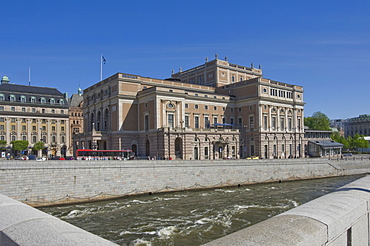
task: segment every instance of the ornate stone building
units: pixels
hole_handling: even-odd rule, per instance
[[[171,78],[163,80],[127,74],[118,73],[84,90],[84,124],[85,132],[74,136],[74,148],[122,149],[131,149],[139,156],[154,156],[158,158],[187,159],[208,159],[241,158],[256,156],[263,158],[292,158],[303,157],[303,144],[304,132],[303,125],[304,110],[303,87],[262,78],[262,68],[247,67],[229,63],[226,59],[220,61],[217,56],[213,61],[207,61],[200,66],[176,73],[173,72]]]
[[[365,115],[360,115],[357,117],[352,118],[348,119],[344,122],[344,127],[345,137],[349,137],[349,136],[353,137],[356,134],[368,136],[370,135],[370,115],[364,114]]]
[[[30,86],[14,84],[10,84],[9,78],[5,76],[1,79],[0,92],[0,140],[6,140],[8,149],[11,149],[11,141],[20,140],[25,140],[29,142],[29,149],[25,152],[30,154],[35,143],[41,141],[45,143],[45,148],[42,152],[43,156],[50,155],[60,156],[65,154],[69,145],[68,108],[68,98],[63,94],[54,88]],[[37,155],[37,152],[32,153]]]
[[[73,94],[70,99],[69,102],[69,128],[70,126],[69,142],[70,144],[68,150],[68,154],[73,157],[73,143],[72,138],[74,134],[78,134],[84,132],[83,123],[83,110],[82,108],[83,104],[83,100],[82,91],[79,87],[78,92],[78,94]]]

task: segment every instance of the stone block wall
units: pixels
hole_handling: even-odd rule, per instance
[[[357,161],[330,161],[322,159],[293,159],[291,160],[239,160],[217,161],[96,161],[48,161],[44,162],[28,161],[8,161],[0,162],[0,193],[33,206],[42,206],[89,201],[113,198],[129,195],[133,195],[149,193],[230,186],[234,186],[254,183],[304,179],[370,172],[369,160]]]

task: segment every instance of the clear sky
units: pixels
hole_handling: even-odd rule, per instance
[[[170,77],[172,70],[178,71],[179,67],[186,69],[203,64],[206,57],[213,60],[216,53],[223,59],[226,55],[231,63],[248,66],[253,62],[256,67],[260,64],[263,69],[264,77],[274,80],[304,86],[305,116],[310,116],[317,111],[323,112],[331,119],[356,117],[361,114],[369,114],[370,66],[370,0],[312,0],[308,1],[280,0],[208,0],[189,0],[185,1],[167,0],[139,0],[135,1],[117,0],[100,1],[90,0],[39,1],[17,0],[15,1],[1,1],[0,6],[0,76],[7,75],[12,83],[28,85],[28,72],[31,67],[31,85],[54,87],[62,92],[77,93],[79,84],[83,90],[100,80],[100,53],[104,56],[107,62],[103,67],[103,79],[120,72],[162,79]]]

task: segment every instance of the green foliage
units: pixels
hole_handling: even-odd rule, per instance
[[[15,140],[17,141],[13,141],[11,142],[13,147],[12,146],[13,150],[19,151],[26,150],[28,147],[29,143],[28,141],[20,140]]]
[[[317,112],[315,112],[312,117],[305,117],[304,122],[305,126],[307,126],[312,130],[323,130],[330,131],[330,122],[328,117],[323,113],[319,111]]]
[[[369,144],[367,140],[365,140],[363,135],[356,134],[352,138],[350,135],[347,139],[342,136],[337,132],[334,132],[331,136],[332,140],[333,140],[344,145],[343,148],[346,149],[354,150],[355,149],[361,149],[368,148],[369,146]]]
[[[0,140],[0,147],[5,147],[7,143],[5,140]]]
[[[5,149],[7,142],[4,140],[0,140],[0,149],[3,149],[1,150]]]
[[[44,147],[44,143],[40,141],[36,143],[35,142],[33,149],[38,151],[43,149]]]

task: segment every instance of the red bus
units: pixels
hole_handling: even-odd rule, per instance
[[[107,160],[114,159],[116,160],[129,159],[132,150],[128,149],[118,150],[101,150],[81,149],[77,149],[76,152],[76,159],[79,160]]]

